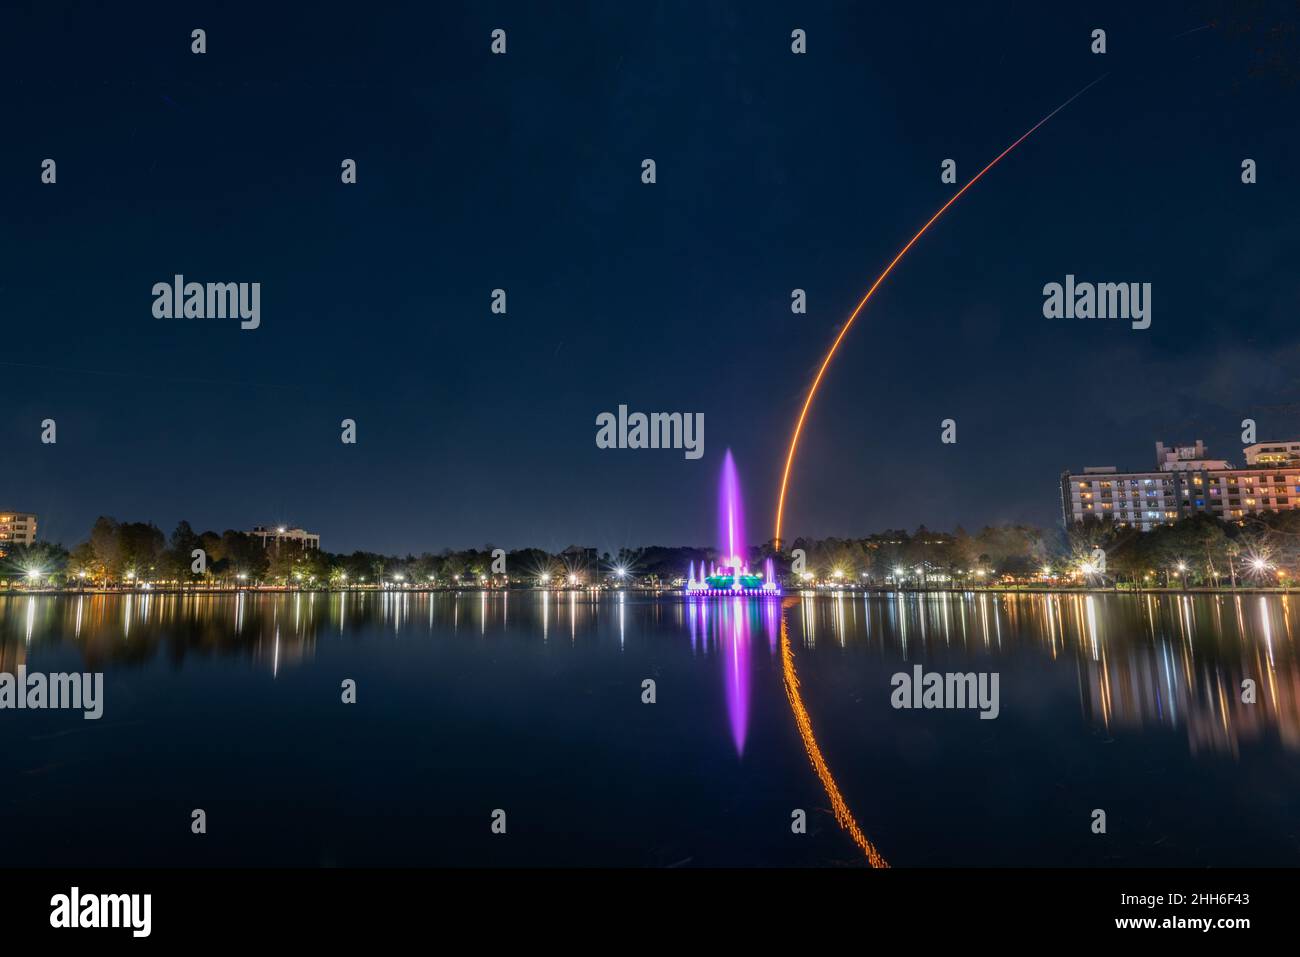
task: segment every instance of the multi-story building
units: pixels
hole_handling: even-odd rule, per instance
[[[1284,464],[1294,467],[1300,464],[1300,441],[1272,442],[1257,443],[1244,448],[1244,453],[1247,465],[1253,467],[1270,467],[1274,465]]]
[[[1155,525],[1168,523],[1203,512],[1231,522],[1256,513],[1300,508],[1300,443],[1260,443],[1245,449],[1250,466],[1236,470],[1227,461],[1207,458],[1204,444],[1199,441],[1193,446],[1167,447],[1157,442],[1157,470],[1144,472],[1119,472],[1115,466],[1085,468],[1082,473],[1062,472],[1060,489],[1063,519],[1067,526],[1091,516],[1148,530]],[[1280,453],[1271,450],[1296,447],[1297,457],[1278,460],[1268,458]]]
[[[1156,442],[1156,455],[1157,465],[1160,471],[1193,471],[1224,470],[1232,468],[1226,460],[1208,458],[1206,448],[1202,440],[1198,439],[1193,445],[1168,447],[1161,442]]]
[[[304,549],[320,549],[320,538],[319,534],[310,533],[301,528],[295,527],[291,528],[283,526],[270,527],[258,525],[253,528],[250,534],[260,538],[264,547],[277,546],[285,542],[293,544]]]
[[[35,541],[37,526],[37,518],[36,514],[0,510],[0,555],[5,555],[14,545],[31,545]]]

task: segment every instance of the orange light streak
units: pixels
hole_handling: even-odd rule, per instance
[[[774,540],[779,545],[781,535],[787,489],[799,439],[814,398],[829,365],[846,335],[869,300],[899,262],[927,231],[952,205],[1001,160],[1054,116],[1107,75],[1103,74],[1084,87],[1044,117],[992,160],[946,202],[939,209],[912,237],[890,262],[876,279],[846,321],[827,353],[808,391],[792,435],[783,473],[777,505]]]
[[[836,821],[845,830],[864,853],[872,868],[889,868],[887,862],[858,825],[841,793],[817,743],[809,714],[803,704],[789,639],[786,609],[799,602],[797,598],[787,598],[782,605],[780,632],[783,674],[785,690],[809,759],[829,798]]]

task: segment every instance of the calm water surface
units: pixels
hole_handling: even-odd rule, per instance
[[[701,602],[614,595],[470,593],[450,594],[0,596],[0,671],[104,671],[104,717],[86,722],[78,711],[0,711],[0,865],[867,865],[867,856],[833,814],[837,794],[863,835],[891,865],[1300,865],[1300,672],[1296,661],[1297,600],[1279,596],[882,595]],[[1001,715],[981,721],[976,711],[892,709],[890,677],[917,664],[934,671],[998,672]],[[193,808],[207,810],[208,835],[189,833]],[[808,835],[791,834],[791,811],[807,810]],[[1092,809],[1107,811],[1108,834],[1090,833]],[[1258,703],[1240,703],[1244,678],[1257,682]],[[491,813],[506,810],[507,835],[491,834]],[[356,680],[358,703],[341,703],[343,680]],[[657,703],[642,704],[643,680],[654,679]]]

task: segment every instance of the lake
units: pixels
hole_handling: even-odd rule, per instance
[[[103,672],[103,717],[86,721],[78,710],[0,710],[0,810],[4,865],[453,865],[811,866],[1062,865],[1159,866],[1297,865],[1300,861],[1300,676],[1296,658],[1296,600],[1282,595],[821,594],[772,599],[690,601],[633,594],[496,592],[451,593],[12,595],[0,597],[0,672]],[[997,674],[996,719],[971,708],[894,708],[892,677],[918,665],[928,672]],[[207,833],[191,833],[193,810],[205,811]],[[1094,810],[1105,811],[1106,833],[1094,833]],[[343,703],[345,680],[355,682],[356,703]],[[1246,678],[1255,683],[1255,702],[1241,700]],[[807,833],[793,833],[801,810]]]

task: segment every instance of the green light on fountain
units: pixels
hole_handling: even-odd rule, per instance
[[[758,589],[763,587],[763,580],[761,576],[748,574],[718,574],[720,575],[707,576],[705,580],[710,588],[717,589],[731,589],[738,580],[741,588],[750,589]]]

